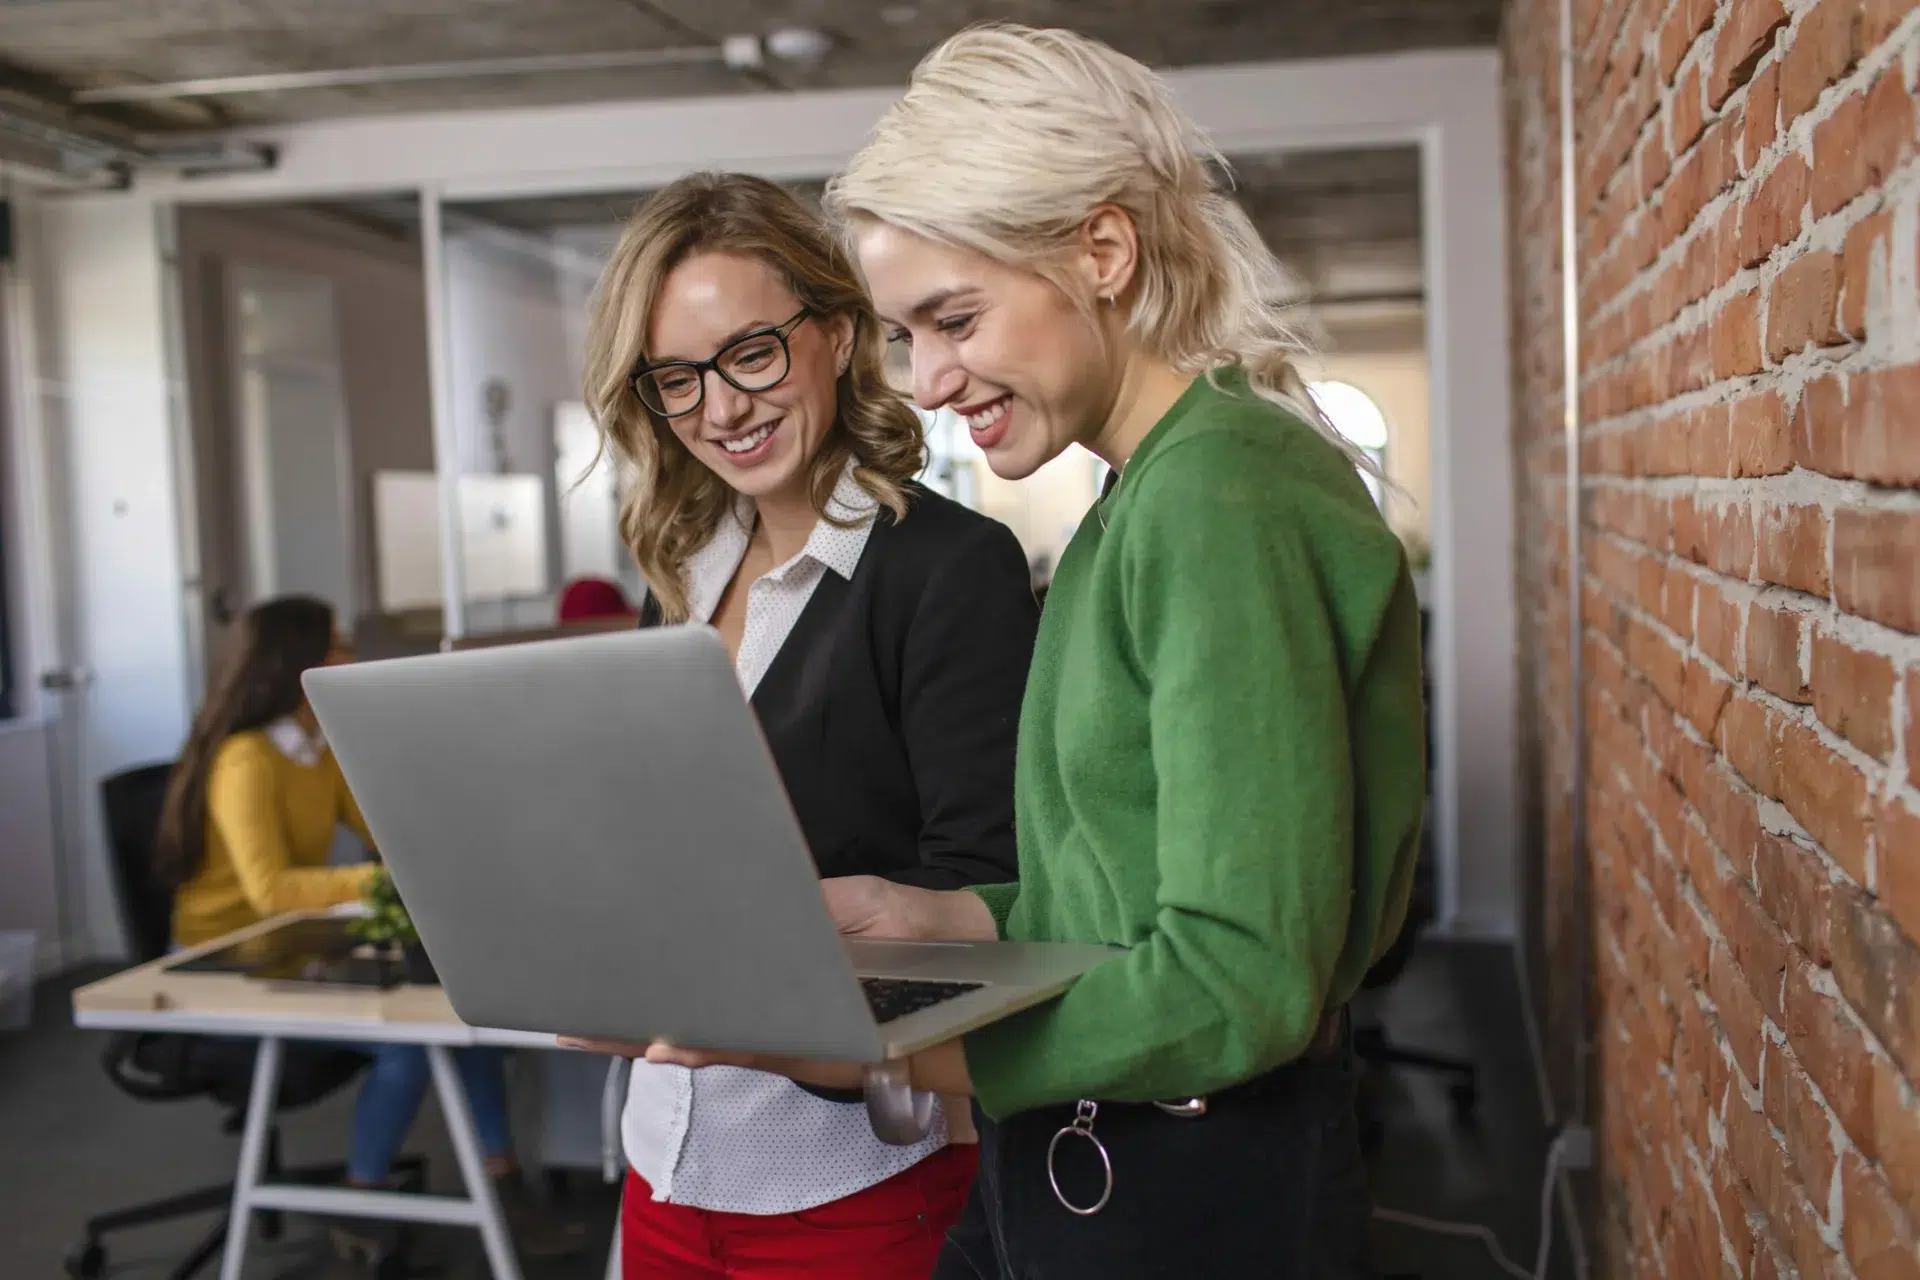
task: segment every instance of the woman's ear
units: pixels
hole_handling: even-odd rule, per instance
[[[836,374],[845,374],[850,366],[855,342],[855,328],[852,318],[844,314],[834,315],[827,323],[827,331],[835,358]]]
[[[1090,213],[1080,226],[1076,248],[1077,264],[1091,295],[1103,302],[1113,303],[1127,291],[1137,271],[1139,256],[1138,232],[1132,217],[1116,205],[1102,204]]]

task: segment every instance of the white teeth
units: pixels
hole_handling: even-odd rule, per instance
[[[721,441],[721,447],[729,453],[738,454],[750,451],[768,438],[777,424],[768,425],[739,438]]]
[[[1010,403],[1009,399],[1003,398],[983,410],[965,416],[969,430],[980,431],[996,423],[1006,414]]]

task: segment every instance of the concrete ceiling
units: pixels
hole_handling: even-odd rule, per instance
[[[359,114],[900,83],[929,45],[967,23],[996,18],[1070,27],[1098,36],[1157,66],[1182,66],[1492,44],[1501,0],[696,0],[0,0],[0,91],[59,108],[82,90],[195,79],[711,45],[729,36],[806,25],[828,34],[834,48],[815,66],[773,62],[763,71],[737,72],[715,65],[506,76],[297,90],[82,108],[82,116],[149,135],[231,125],[284,123]]]
[[[1341,308],[1353,313],[1397,310],[1420,304],[1423,292],[1420,151],[1412,146],[1231,157],[1236,192],[1270,247],[1299,278],[1303,296],[1323,309]]]

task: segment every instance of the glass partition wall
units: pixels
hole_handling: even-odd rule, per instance
[[[306,593],[326,600],[365,650],[375,653],[436,644],[441,626],[434,510],[391,510],[381,478],[398,474],[432,478],[435,466],[419,200],[410,192],[338,201],[181,206],[175,215],[182,359],[186,382],[205,655],[217,661],[226,629],[244,607],[271,596]]]
[[[466,636],[537,630],[557,625],[559,596],[569,582],[590,578],[615,583],[630,603],[637,604],[643,588],[620,542],[617,526],[618,480],[585,407],[581,390],[587,314],[591,295],[625,218],[646,193],[613,193],[444,204],[441,215],[441,282],[446,346],[442,438],[451,450],[441,469],[454,488]]]
[[[623,226],[650,188],[460,200],[399,192],[287,205],[183,206],[179,216],[186,350],[192,401],[209,653],[234,611],[256,597],[299,588],[334,598],[369,655],[422,650],[554,628],[569,583],[609,582],[635,607],[645,591],[617,530],[622,478],[602,451],[581,390],[588,306]],[[1380,464],[1390,482],[1378,497],[1423,562],[1428,491],[1416,150],[1381,151],[1244,155],[1233,160],[1241,199],[1301,281],[1297,301],[1313,304],[1332,350],[1307,371],[1324,406]],[[1025,547],[1036,586],[1043,584],[1106,476],[1097,458],[1075,449],[1020,483],[996,478],[952,411],[923,412],[929,449],[922,483],[1007,523]],[[888,364],[903,392],[910,378],[902,350]],[[789,183],[805,201],[818,201],[818,180]]]

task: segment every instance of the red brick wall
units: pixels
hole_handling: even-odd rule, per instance
[[[1573,718],[1569,687],[1561,391],[1557,3],[1511,0],[1505,28],[1524,757],[1529,761],[1533,970],[1557,1090],[1567,1103],[1581,1030],[1569,1025],[1578,929],[1589,928],[1593,1099],[1602,1142],[1592,1240],[1606,1275],[1920,1277],[1920,628],[1920,11],[1902,0],[1575,0],[1576,250],[1579,320],[1588,886],[1575,884],[1570,854]]]

